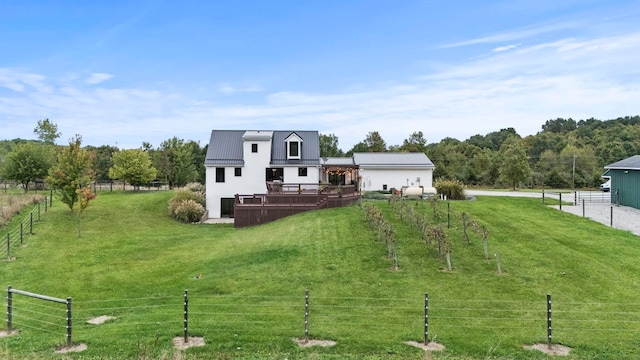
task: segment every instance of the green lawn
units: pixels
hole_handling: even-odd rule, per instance
[[[170,341],[183,333],[183,295],[189,290],[189,335],[205,337],[206,346],[188,349],[181,355],[191,358],[358,358],[425,358],[424,352],[403,343],[423,340],[424,294],[429,293],[430,339],[444,345],[447,349],[427,356],[436,359],[543,359],[547,356],[521,347],[546,341],[546,294],[553,295],[554,341],[572,348],[571,359],[634,358],[640,350],[640,300],[639,237],[543,206],[540,199],[478,197],[478,201],[452,202],[452,272],[446,271],[445,259],[437,259],[435,248],[420,241],[417,231],[399,219],[387,202],[376,202],[397,234],[399,271],[394,271],[384,244],[377,242],[359,206],[306,213],[261,226],[241,229],[226,225],[186,225],[175,222],[166,214],[170,192],[134,193],[101,193],[84,214],[81,239],[77,235],[77,218],[56,201],[23,248],[12,252],[15,261],[0,261],[0,284],[60,298],[73,297],[73,343],[86,343],[89,349],[70,358],[171,358],[178,355]],[[15,325],[21,335],[0,339],[0,355],[5,357],[51,358],[55,347],[64,344],[64,307],[14,295]],[[490,259],[485,261],[481,240],[473,233],[470,245],[463,241],[459,214],[463,211],[490,230]],[[310,290],[310,338],[337,341],[334,347],[301,349],[291,339],[304,336],[304,289]],[[104,325],[88,325],[85,320],[102,315],[117,317]],[[501,256],[502,274],[497,273],[494,253]],[[431,212],[429,205],[417,205],[417,211]]]

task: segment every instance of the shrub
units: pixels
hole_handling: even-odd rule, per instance
[[[197,191],[193,191],[186,189],[176,190],[174,195],[168,202],[169,215],[180,221],[189,223],[199,221],[205,212],[205,196],[203,192]],[[192,204],[198,205],[196,207]]]
[[[205,186],[202,184],[197,182],[193,182],[185,185],[185,189],[186,189],[193,192],[197,192],[204,193],[205,191]]]
[[[174,213],[174,217],[179,221],[186,223],[192,223],[200,221],[205,212],[205,208],[200,204],[193,200],[184,200],[179,203],[176,207]]]
[[[362,197],[363,199],[374,200],[387,200],[387,196],[384,194],[377,191],[369,191],[364,193],[363,192]]]
[[[461,200],[465,199],[464,190],[464,185],[458,180],[450,180],[440,179],[436,181],[435,187],[438,194],[445,195],[447,199],[456,200]]]

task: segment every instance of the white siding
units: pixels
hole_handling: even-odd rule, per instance
[[[362,178],[362,191],[368,191],[383,190],[383,185],[387,185],[387,190],[394,188],[399,189],[405,186],[415,186],[432,187],[432,169],[373,169],[361,167],[359,173]],[[421,178],[418,183],[417,178]]]

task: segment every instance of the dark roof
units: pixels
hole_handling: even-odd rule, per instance
[[[354,153],[353,157],[356,164],[362,167],[396,168],[428,168],[433,169],[434,165],[428,157],[423,153],[410,153],[384,152],[373,152],[371,153]]]
[[[297,164],[304,165],[320,165],[320,158],[319,135],[318,131],[274,131],[272,140],[271,163],[273,165],[293,165]],[[301,149],[301,160],[287,160],[286,151],[285,139],[295,132],[302,140]]]
[[[318,131],[272,131],[271,165],[320,165],[319,135]],[[213,166],[217,165],[236,166],[244,166],[243,153],[243,135],[248,131],[242,130],[213,130],[211,136],[205,160],[205,165]],[[295,132],[302,139],[301,150],[301,159],[291,160],[287,160],[285,139]],[[267,131],[264,133],[271,133],[271,131]]]
[[[605,169],[624,170],[640,170],[640,155],[636,155],[630,157],[611,164],[605,166]]]
[[[240,166],[244,166],[243,153],[243,142],[242,137],[245,132],[244,130],[213,130],[211,135],[205,160],[205,165],[219,165]]]

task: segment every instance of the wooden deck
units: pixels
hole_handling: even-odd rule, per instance
[[[268,187],[270,192],[266,194],[236,195],[234,205],[234,226],[237,228],[257,225],[267,223],[288,216],[312,210],[346,206],[357,201],[360,196],[354,186],[326,186],[315,184],[315,189],[304,186],[310,184],[276,184],[280,186]]]

